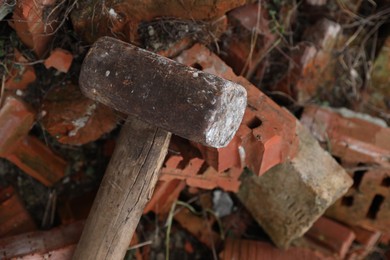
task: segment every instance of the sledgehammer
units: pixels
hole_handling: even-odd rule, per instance
[[[214,147],[222,147],[227,145],[233,137],[241,122],[246,106],[246,90],[237,84],[181,64],[110,37],[102,37],[92,46],[83,63],[79,80],[82,91],[88,97],[129,115],[128,119],[122,129],[114,152],[105,174],[74,255],[74,259],[123,259],[146,203],[152,195],[167,149],[171,132],[190,140]]]

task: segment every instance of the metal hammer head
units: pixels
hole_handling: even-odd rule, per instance
[[[185,138],[213,147],[223,147],[231,141],[241,122],[246,106],[246,90],[241,86],[235,83],[181,64],[166,58],[113,38],[103,36],[92,47],[84,60],[80,76],[80,83],[81,89],[85,95],[106,105],[125,113],[136,117]]]

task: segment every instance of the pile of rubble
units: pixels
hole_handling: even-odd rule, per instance
[[[130,245],[126,259],[151,259],[171,256],[175,259],[184,255],[194,258],[247,259],[363,259],[370,255],[389,258],[390,234],[390,172],[389,83],[390,41],[381,25],[390,17],[390,13],[383,2],[371,7],[361,1],[347,1],[342,6],[340,1],[304,1],[298,5],[291,2],[230,0],[182,2],[173,0],[167,1],[73,1],[66,2],[21,0],[0,2],[1,32],[12,38],[0,39],[0,48],[2,80],[0,102],[0,176],[0,256],[5,259],[20,258],[70,259],[77,245],[107,162],[113,151],[118,130],[124,119],[123,115],[82,95],[77,84],[80,67],[89,46],[101,36],[110,36],[135,44],[180,63],[240,84],[247,90],[248,99],[244,117],[233,140],[224,148],[211,148],[174,135],[160,173],[160,178]],[[41,194],[41,198],[30,198],[26,182]],[[8,161],[20,169],[12,168]]]

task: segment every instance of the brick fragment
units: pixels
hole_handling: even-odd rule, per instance
[[[283,250],[276,248],[269,243],[257,241],[245,240],[239,240],[230,238],[225,241],[225,249],[221,252],[220,257],[221,260],[242,259],[249,259],[258,260],[262,259],[283,260],[296,260],[309,259],[313,260],[317,259],[320,260],[329,259],[333,259],[323,255],[319,252],[307,248],[299,247],[291,248],[287,250]]]
[[[182,168],[172,167],[166,166],[161,169],[161,173],[160,180],[165,181],[170,181],[176,179],[185,180],[186,184],[192,187],[200,188],[205,189],[213,189],[218,187],[226,191],[231,191],[236,192],[240,186],[240,182],[238,179],[241,174],[242,170],[238,168],[231,168],[221,173],[219,173],[213,168],[207,165],[203,159],[197,158],[191,158]],[[167,159],[169,160],[174,160],[178,157],[172,155],[173,159]]]
[[[297,150],[297,140],[294,131],[296,122],[295,117],[286,110],[281,108],[243,77],[237,77],[229,67],[214,54],[202,45],[196,44],[192,48],[181,53],[175,60],[184,64],[201,68],[203,71],[214,74],[242,85],[246,88],[248,96],[248,106],[245,112],[243,120],[237,132],[235,142],[237,146],[230,145],[225,148],[215,149],[201,148],[202,153],[208,155],[205,158],[209,164],[220,171],[228,167],[238,166],[237,153],[241,162],[239,167],[247,166],[256,174],[261,175],[274,166],[291,158],[293,158]],[[228,161],[229,156],[223,156],[224,153],[231,154],[232,158]]]
[[[356,236],[355,241],[359,245],[355,248],[351,248],[349,252],[348,253],[348,259],[365,259],[365,258],[373,249],[379,241],[382,235],[382,232],[375,230],[370,230],[360,227],[356,226],[352,226],[351,229],[355,234]]]
[[[233,10],[228,14],[229,24],[232,28],[221,40],[222,46],[221,58],[232,68],[236,75],[243,75],[249,78],[258,69],[259,65],[277,38],[269,29],[268,12],[260,3],[254,3],[252,4],[248,4]]]
[[[160,217],[165,217],[169,212],[173,203],[178,199],[180,193],[185,187],[185,182],[180,180],[174,179],[169,181],[159,181],[156,186],[152,197],[145,207],[144,210],[144,214],[152,211]]]
[[[318,140],[326,146],[333,155],[338,157],[343,161],[351,163],[379,164],[390,168],[390,129],[350,114],[348,117],[328,108],[311,105],[306,107],[301,117],[301,121],[312,133]]]
[[[39,256],[39,259],[44,259],[43,256],[52,251],[56,251],[56,255],[65,255],[67,256],[72,253],[73,248],[70,246],[75,246],[81,235],[84,224],[84,222],[77,222],[69,225],[65,225],[46,231],[37,231],[0,239],[0,255],[6,259],[25,257],[27,260],[30,257]]]
[[[296,133],[299,139],[299,149],[297,155],[289,161],[278,165],[272,168],[264,175],[259,177],[253,175],[241,176],[242,184],[238,193],[238,197],[252,215],[257,222],[268,233],[275,244],[280,247],[286,247],[295,239],[303,235],[319,217],[323,214],[325,210],[346,192],[351,185],[352,181],[341,166],[326,152],[321,148],[317,142],[303,126],[297,123]]]
[[[12,64],[8,69],[9,72],[5,82],[5,88],[11,90],[15,90],[19,89],[22,90],[27,88],[29,84],[33,83],[36,79],[36,75],[33,66],[29,65],[22,65],[20,64],[27,63],[28,63],[28,61],[20,52],[15,49],[14,60],[19,64]]]
[[[327,67],[331,60],[333,55],[332,51],[334,46],[341,31],[341,27],[339,24],[326,19],[322,19],[315,24],[307,29],[303,36],[304,42],[300,43],[293,50],[290,56],[292,61],[289,66],[288,72],[278,83],[271,87],[274,90],[282,91],[295,99],[300,103],[304,103],[310,100],[317,92],[317,88],[323,76],[323,74],[327,72]]]
[[[2,137],[0,140],[0,156],[9,160],[25,172],[45,185],[50,186],[62,178],[65,174],[67,163],[60,157],[56,155],[44,144],[35,137],[27,135],[35,120],[35,115],[34,111],[21,101],[11,96],[6,98],[3,106],[0,111],[0,134]]]
[[[47,69],[52,68],[54,68],[59,71],[65,73],[67,73],[72,63],[73,59],[73,55],[68,51],[60,48],[55,48],[57,49],[52,50],[49,57],[44,61],[44,64]]]
[[[141,22],[148,22],[161,17],[167,17],[182,20],[211,22],[225,15],[226,12],[237,7],[245,4],[247,0],[238,0],[228,1],[224,0],[195,2],[183,4],[179,0],[159,1],[153,1],[149,0],[145,1],[131,0],[111,1],[113,0],[105,1],[104,6],[101,1],[95,0],[89,3],[80,3],[73,11],[71,15],[72,23],[76,32],[80,34],[83,39],[91,43],[101,36],[113,36],[125,41],[134,43],[139,40],[138,30]],[[102,12],[94,12],[89,6],[95,6],[96,10],[107,10]]]
[[[327,210],[326,215],[339,221],[348,224],[352,226],[355,225],[370,229],[378,230],[386,233],[390,233],[390,200],[387,198],[390,198],[390,172],[389,168],[372,168],[368,167],[362,170],[359,166],[355,170],[351,169],[350,173],[354,180],[354,184],[345,195]]]
[[[36,226],[32,218],[28,212],[25,208],[23,203],[21,199],[13,187],[9,186],[7,187],[0,187],[0,237],[12,236],[31,231],[35,230]]]
[[[45,97],[42,106],[41,110],[46,112],[42,120],[42,123],[46,130],[61,143],[75,145],[80,145],[97,140],[104,134],[109,132],[116,127],[116,123],[119,118],[112,109],[91,100],[84,96],[76,85],[70,84],[63,86],[58,86],[51,89]]]
[[[356,237],[355,233],[349,228],[336,222],[324,217],[320,217],[306,233],[306,235],[312,239],[316,242],[329,249],[336,255],[341,259],[344,259],[348,252],[353,242]]]
[[[48,49],[48,47],[54,36],[54,33],[60,21],[59,12],[60,11],[56,6],[56,2],[49,0],[22,0],[17,2],[14,9],[13,16],[9,23],[15,30],[18,36],[24,44],[34,51],[40,58],[44,57]]]
[[[185,229],[194,236],[201,242],[210,248],[215,248],[220,241],[220,235],[213,231],[212,227],[215,222],[214,218],[207,219],[203,217],[195,215],[187,208],[184,208],[174,215],[174,219]]]

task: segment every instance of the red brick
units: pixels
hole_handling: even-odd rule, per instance
[[[52,251],[56,251],[60,255],[61,252],[67,256],[74,249],[70,246],[75,246],[81,235],[84,224],[83,222],[77,222],[72,224],[62,226],[46,231],[37,231],[0,239],[0,255],[7,259],[23,257],[26,257],[30,255],[40,256],[39,259],[44,259],[40,257]]]
[[[56,155],[44,144],[36,138],[27,135],[35,120],[35,115],[34,111],[21,101],[11,96],[6,98],[3,106],[0,111],[0,136],[2,136],[0,143],[0,156],[11,161],[26,173],[46,185],[51,186],[65,175],[65,171],[67,164],[63,159]]]
[[[365,258],[373,249],[379,241],[382,235],[383,234],[379,231],[373,231],[363,228],[356,226],[352,226],[351,229],[356,235],[355,241],[359,245],[355,247],[357,248],[351,248],[348,254],[348,258],[351,259],[365,259]]]
[[[311,250],[307,248],[297,247],[284,250],[276,248],[270,244],[265,242],[246,240],[238,240],[230,238],[225,241],[225,249],[221,252],[220,257],[221,260],[242,259],[260,260],[264,259],[281,260],[297,260],[308,259],[313,260],[318,259],[318,260],[331,259],[333,258],[327,257],[318,252]]]
[[[306,30],[303,37],[304,41],[300,43],[292,50],[291,57],[291,61],[289,65],[288,73],[276,84],[272,88],[272,90],[281,91],[291,96],[299,102],[304,103],[308,101],[316,95],[318,86],[323,80],[323,75],[328,68],[327,67],[332,59],[332,51],[341,30],[340,25],[327,19],[322,19]]]
[[[231,30],[222,39],[221,50],[221,58],[230,66],[237,75],[245,75],[247,78],[254,73],[274,42],[278,38],[269,30],[268,11],[259,3],[254,3],[252,4],[248,4],[233,10],[228,14],[229,23]]]
[[[329,219],[324,217],[322,217],[316,221],[306,234],[310,238],[320,244],[329,249],[337,255],[340,259],[344,259],[354,240],[356,236],[352,230],[347,227]]]
[[[220,235],[213,231],[212,227],[216,220],[213,218],[208,219],[200,216],[194,215],[191,211],[186,208],[182,208],[174,215],[174,219],[186,230],[195,237],[201,242],[210,248],[215,248],[220,241]]]
[[[22,90],[27,88],[29,84],[33,83],[36,79],[36,75],[33,66],[29,65],[27,65],[13,64],[12,67],[8,68],[9,72],[5,82],[5,88],[10,90],[14,90],[18,89]],[[22,63],[28,63],[28,61],[19,51],[15,50],[14,58],[15,62]]]
[[[301,121],[312,133],[318,140],[329,147],[332,154],[338,157],[342,160],[351,163],[376,163],[390,168],[390,128],[386,128],[374,123],[355,117],[345,117],[330,109],[311,105],[306,107],[302,116]]]
[[[256,174],[261,175],[274,166],[295,156],[298,142],[293,129],[295,129],[295,118],[286,110],[280,107],[245,79],[241,77],[237,77],[230,68],[215,55],[205,47],[197,44],[190,49],[185,51],[176,58],[177,61],[187,65],[197,65],[201,67],[203,71],[214,74],[242,85],[246,88],[248,95],[248,106],[245,113],[243,121],[236,135],[241,141],[242,148],[229,146],[225,148],[212,150],[216,153],[220,153],[225,149],[230,151],[234,151],[233,158],[237,158],[237,150],[240,155],[240,159]],[[226,167],[220,167],[219,164],[226,165],[233,164],[229,162],[218,161],[218,166],[211,159],[209,163],[218,169],[223,169]],[[228,158],[225,156],[221,156],[217,154],[213,156],[209,154],[207,158]],[[241,143],[235,139],[236,144]]]
[[[22,0],[17,2],[13,14],[13,16],[9,23],[15,30],[18,36],[24,44],[35,52],[39,58],[44,57],[49,48],[48,47],[54,36],[54,33],[60,21],[60,17],[58,17],[59,12],[52,9],[56,7],[56,2],[49,0]]]
[[[75,145],[80,145],[97,140],[104,134],[109,132],[116,127],[116,123],[119,117],[113,110],[101,104],[99,104],[84,96],[76,85],[70,84],[65,85],[52,88],[47,94],[44,99],[41,110],[46,112],[42,120],[42,123],[46,130],[61,143]]]
[[[23,203],[21,199],[14,189],[10,186],[5,188],[0,187],[0,237],[12,236],[15,235],[35,230],[36,226],[33,220],[28,212],[25,208]]]
[[[170,181],[159,181],[156,186],[153,195],[151,199],[147,204],[144,209],[144,214],[152,211],[160,217],[165,217],[169,212],[173,203],[178,199],[180,193],[185,187],[185,181],[174,179]]]
[[[51,51],[50,55],[44,62],[44,64],[47,69],[52,68],[54,68],[59,71],[65,73],[67,73],[71,65],[73,60],[73,56],[69,51],[58,48],[57,48],[52,51]]]
[[[116,1],[110,0],[105,2],[103,6],[100,1],[95,0],[89,3],[80,3],[73,11],[71,17],[73,26],[76,32],[85,40],[92,43],[98,38],[102,36],[114,36],[128,42],[135,42],[139,41],[138,29],[141,22],[148,22],[163,17],[167,17],[181,20],[194,21],[199,20],[212,23],[216,20],[225,15],[226,12],[237,7],[245,4],[246,0],[237,0],[227,1],[223,0],[213,1],[202,1],[202,3],[197,3],[193,2],[184,4],[180,4],[176,0],[172,0],[161,2],[157,2],[150,0],[140,2],[137,0],[124,0]],[[95,12],[89,7],[94,5],[96,9],[101,9],[107,7],[112,7],[104,12]]]
[[[352,226],[357,225],[369,229],[379,230],[385,233],[390,233],[390,190],[389,188],[390,172],[389,168],[367,168],[367,170],[362,170],[350,171],[351,176],[354,178],[354,184],[345,195],[327,210],[326,214],[331,217]]]
[[[186,184],[192,187],[207,189],[221,188],[227,191],[237,192],[240,184],[238,179],[241,174],[242,170],[237,168],[231,168],[222,173],[218,173],[215,169],[207,165],[203,159],[197,158],[191,158],[188,163],[181,168],[177,168],[177,164],[173,167],[166,166],[161,169],[161,173],[160,180],[165,181],[170,181],[176,179],[185,180]],[[175,161],[177,156],[173,156]],[[168,161],[170,160],[168,157]]]

